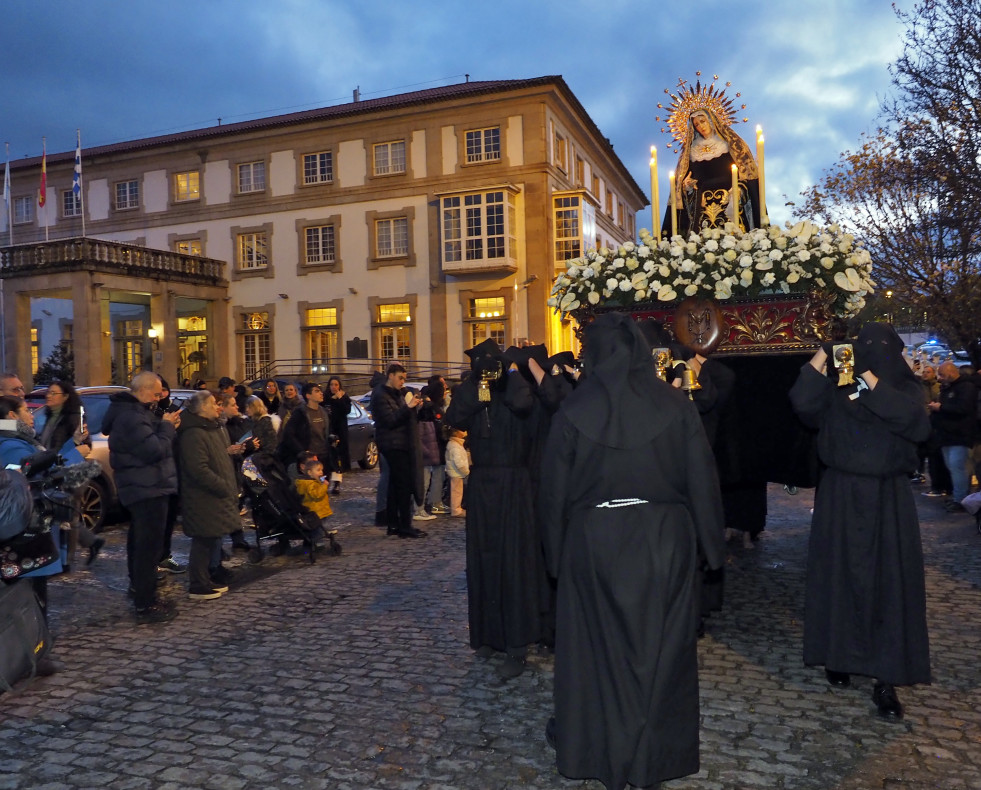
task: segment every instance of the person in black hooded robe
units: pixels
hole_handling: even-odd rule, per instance
[[[827,354],[822,348],[803,366],[789,396],[800,419],[818,430],[817,449],[825,470],[816,491],[809,546],[805,592],[804,664],[824,666],[829,683],[838,686],[850,685],[850,673],[876,678],[872,696],[881,715],[898,720],[903,714],[894,686],[931,682],[922,549],[917,514],[908,475],[918,467],[917,444],[927,438],[930,428],[917,379],[902,357],[903,343],[890,324],[870,323],[864,326],[854,344],[854,384],[840,386],[825,374]]]
[[[532,440],[527,420],[534,406],[534,394],[514,363],[509,363],[495,342],[489,339],[466,352],[471,360],[472,373],[455,389],[445,420],[452,426],[467,431],[472,462],[467,491],[466,542],[470,644],[481,656],[489,656],[495,651],[507,654],[499,671],[502,677],[511,678],[523,672],[527,647],[541,639],[540,592],[544,574],[538,529],[534,521],[531,479],[528,464]],[[485,371],[500,369],[500,377],[489,384],[489,400],[480,400],[478,386]]]
[[[710,567],[720,567],[724,559],[722,509],[712,453],[696,409],[684,393],[656,379],[647,342],[630,317],[606,313],[585,329],[585,375],[554,416],[545,452],[539,506],[549,570],[558,578],[558,615],[555,652],[554,717],[545,733],[556,749],[558,771],[570,778],[598,778],[609,790],[648,785],[699,771],[699,712],[696,642],[697,612],[695,602],[696,544],[700,542]]]

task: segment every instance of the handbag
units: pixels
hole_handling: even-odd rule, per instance
[[[50,631],[30,581],[19,580],[12,583],[0,583],[0,691],[10,691],[15,683],[22,678],[35,676],[38,662],[48,653],[51,643]]]
[[[40,570],[61,562],[61,550],[51,530],[47,528],[40,532],[26,531],[0,542],[0,579],[9,582],[30,573],[37,575],[50,575],[35,573]],[[59,573],[60,568],[49,571]]]

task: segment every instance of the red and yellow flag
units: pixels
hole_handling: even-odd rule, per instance
[[[40,183],[38,193],[38,207],[44,207],[46,202],[46,142],[43,142],[43,147],[41,171]]]

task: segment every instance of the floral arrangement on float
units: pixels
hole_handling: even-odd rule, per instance
[[[640,244],[629,242],[615,249],[602,248],[566,262],[566,271],[555,278],[548,304],[564,316],[583,306],[636,306],[645,302],[662,303],[665,307],[689,297],[709,298],[721,302],[771,295],[823,292],[833,296],[830,308],[835,316],[846,318],[856,314],[865,306],[865,297],[874,291],[869,253],[855,238],[835,225],[820,227],[806,220],[783,228],[773,225],[744,232],[729,222],[722,228],[708,228],[699,233],[658,240],[643,228],[640,232]]]

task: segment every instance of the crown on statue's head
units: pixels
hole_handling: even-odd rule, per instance
[[[733,99],[726,95],[726,89],[731,87],[731,82],[726,82],[723,87],[716,87],[717,75],[713,75],[712,83],[703,86],[700,81],[701,71],[696,71],[696,82],[693,86],[680,77],[674,94],[666,87],[663,92],[670,97],[671,101],[667,106],[661,103],[657,104],[657,109],[667,111],[665,116],[658,115],[654,120],[666,122],[667,128],[661,127],[661,133],[670,133],[675,140],[681,142],[686,138],[690,115],[697,110],[707,110],[713,114],[721,124],[727,127],[739,122],[748,122],[748,118],[737,119]],[[740,110],[746,110],[746,104],[742,104]],[[740,98],[741,94],[737,92],[735,98]],[[671,148],[672,144],[668,142],[667,147]]]

